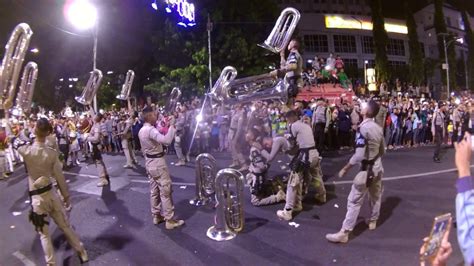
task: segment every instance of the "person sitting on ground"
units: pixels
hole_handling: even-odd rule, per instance
[[[246,177],[247,183],[250,183],[251,199],[252,205],[259,206],[268,205],[283,201],[286,199],[286,195],[282,187],[275,186],[271,180],[267,180],[266,176],[269,166],[261,153],[263,149],[261,142],[261,134],[254,128],[250,128],[246,135],[246,140],[250,146],[250,155],[249,157],[250,161],[249,172]]]

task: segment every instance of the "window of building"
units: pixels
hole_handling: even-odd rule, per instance
[[[371,36],[363,36],[361,37],[362,43],[362,50],[364,54],[373,54],[374,52],[374,46],[373,37]]]
[[[336,53],[356,53],[356,44],[355,37],[350,35],[334,35],[334,48]]]
[[[320,53],[327,53],[328,51],[328,40],[327,35],[305,35],[303,39],[304,44],[305,48],[306,51]]]
[[[399,39],[391,39],[390,37],[387,47],[387,54],[390,55],[401,56],[405,56],[405,50],[404,41]]]
[[[348,67],[353,67],[357,68],[358,66],[358,60],[353,58],[342,58],[345,66]]]
[[[402,61],[389,61],[389,65],[393,67],[401,67],[406,65],[406,62]]]
[[[425,58],[425,50],[424,43],[423,42],[419,42],[419,43],[421,50],[423,58]]]

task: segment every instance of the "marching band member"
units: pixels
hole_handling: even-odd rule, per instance
[[[278,136],[274,138],[267,136],[268,137],[264,137],[262,142],[263,144],[264,150],[262,150],[262,156],[266,159],[267,163],[269,163],[274,160],[274,159],[279,152],[286,153],[290,150],[290,145],[288,141],[285,137]],[[270,153],[266,150],[265,149],[269,149]]]
[[[245,126],[247,118],[246,116],[247,114],[244,108],[240,105],[235,105],[235,112],[232,116],[230,124],[229,135],[229,141],[231,148],[231,152],[233,163],[228,167],[235,168],[240,167],[240,171],[246,170],[247,167],[245,163],[245,158],[241,151],[242,149],[241,141],[244,133],[245,135]]]
[[[151,211],[153,218],[153,223],[156,225],[164,221],[166,229],[173,229],[182,226],[185,222],[181,220],[174,219],[174,205],[172,199],[172,183],[167,164],[164,155],[165,155],[163,145],[170,145],[175,135],[176,130],[174,125],[174,121],[171,121],[169,129],[165,135],[160,134],[158,130],[154,127],[157,121],[157,114],[152,108],[148,107],[143,110],[145,122],[138,135],[143,153],[145,157],[145,165],[150,181],[150,191]]]
[[[122,167],[127,168],[136,168],[135,165],[137,162],[133,148],[132,139],[132,131],[133,119],[129,116],[125,115],[121,118],[125,120],[122,124],[120,133],[119,134],[121,137],[121,143],[126,159],[126,164]]]
[[[186,121],[184,112],[182,112],[181,108],[177,107],[176,116],[176,125],[175,123],[176,131],[176,135],[174,141],[174,147],[178,158],[178,162],[175,163],[175,166],[184,166],[186,163],[186,159],[183,153],[182,145],[183,143],[182,138],[183,140],[184,134],[184,129]]]
[[[59,146],[59,150],[62,154],[64,159],[64,165],[66,168],[68,160],[69,156],[69,146],[70,142],[69,137],[69,129],[67,125],[66,118],[67,117],[61,116],[59,120],[59,122],[56,126],[55,130],[58,141]]]
[[[301,56],[299,52],[300,44],[298,40],[292,39],[288,45],[289,55],[287,59],[285,59],[285,52],[283,49],[280,53],[281,58],[280,65],[280,69],[271,72],[272,75],[281,77],[284,76],[287,80],[290,85],[288,90],[289,96],[288,106],[292,106],[295,98],[299,91],[303,86],[302,74],[303,70],[303,61]]]
[[[314,184],[316,189],[316,200],[322,203],[326,203],[326,193],[320,167],[320,157],[315,145],[313,134],[311,126],[298,119],[298,115],[296,111],[293,110],[286,113],[286,118],[289,124],[289,132],[299,148],[297,153],[290,164],[291,170],[287,188],[285,209],[277,211],[277,215],[280,219],[289,220],[293,219],[292,212],[302,211],[302,205],[303,183],[306,183],[306,187],[310,183]]]
[[[7,164],[7,160],[6,158],[7,154],[8,140],[7,133],[5,127],[1,126],[3,127],[0,127],[0,181],[9,177],[9,174],[7,170],[8,169]]]
[[[363,121],[359,127],[356,139],[356,149],[354,154],[348,163],[339,173],[339,177],[343,177],[352,166],[360,164],[361,168],[357,175],[355,176],[351,191],[348,197],[347,212],[341,230],[334,234],[327,234],[326,239],[331,242],[338,243],[344,243],[348,242],[350,233],[355,227],[359,213],[365,197],[368,192],[371,210],[371,216],[368,222],[369,230],[374,230],[380,214],[381,200],[383,191],[382,178],[384,171],[381,158],[385,152],[383,129],[376,123],[374,119],[379,111],[379,106],[376,102],[372,100],[366,106],[362,108]]]
[[[273,185],[272,181],[266,179],[267,171],[269,167],[264,157],[261,152],[263,148],[259,140],[260,133],[255,128],[250,128],[246,135],[246,140],[250,145],[250,155],[249,157],[250,161],[249,172],[246,177],[248,183],[250,184],[251,200],[252,205],[259,206],[268,205],[283,201],[285,200],[286,196],[285,192],[280,188],[277,193],[274,193]]]
[[[70,208],[69,192],[61,168],[61,164],[58,158],[58,152],[50,148],[45,145],[45,138],[51,134],[52,127],[46,118],[41,118],[37,121],[35,132],[36,137],[32,145],[25,145],[17,147],[19,152],[23,157],[28,171],[28,183],[32,209],[29,218],[38,233],[39,233],[47,265],[56,265],[52,239],[49,230],[49,219],[52,218],[57,225],[64,233],[68,242],[77,253],[80,259],[83,263],[88,261],[88,256],[86,251],[77,235],[71,226],[65,213],[65,208]],[[64,202],[61,204],[55,189],[52,189],[50,177],[52,177],[56,180]]]
[[[95,162],[99,172],[99,176],[100,180],[97,186],[102,187],[110,184],[110,179],[102,157],[101,150],[99,146],[101,145],[101,139],[103,138],[103,134],[101,128],[101,123],[103,119],[103,115],[99,112],[95,117],[94,123],[92,127],[89,136],[85,139],[92,144],[92,158]]]

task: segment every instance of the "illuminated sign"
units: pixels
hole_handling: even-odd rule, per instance
[[[373,25],[371,21],[367,21],[362,18],[351,17],[338,15],[325,15],[325,22],[326,28],[345,29],[373,30]],[[385,28],[387,32],[406,34],[408,33],[407,25],[385,22]]]
[[[195,8],[194,4],[187,2],[187,0],[166,0],[167,7],[165,8],[166,12],[170,13],[175,12],[179,15],[182,20],[182,21],[177,24],[185,27],[197,25],[196,24],[195,19]]]
[[[367,80],[368,86],[368,90],[371,91],[376,91],[377,89],[376,84],[375,69],[371,68],[367,68],[369,69],[366,69]]]

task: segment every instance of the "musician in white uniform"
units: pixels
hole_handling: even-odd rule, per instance
[[[156,225],[162,222],[166,221],[165,225],[166,229],[173,229],[183,225],[185,221],[175,219],[174,214],[174,206],[172,198],[172,183],[167,164],[165,159],[163,145],[170,145],[175,135],[176,130],[174,125],[174,121],[171,122],[168,131],[166,135],[162,135],[154,126],[157,121],[157,113],[151,108],[145,108],[143,112],[145,123],[138,133],[141,146],[145,159],[145,165],[150,181],[151,212],[153,217],[153,223]]]
[[[124,124],[123,122],[120,134],[121,138],[121,143],[126,159],[126,164],[122,167],[127,168],[135,168],[135,164],[137,164],[137,162],[133,148],[132,141],[132,131],[133,119],[130,117],[125,115],[123,118],[125,119]]]

